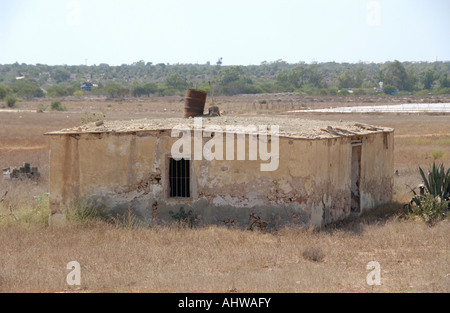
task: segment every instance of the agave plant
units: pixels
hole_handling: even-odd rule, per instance
[[[447,215],[450,208],[450,169],[445,170],[443,164],[436,166],[434,161],[432,168],[428,170],[427,174],[425,174],[424,170],[419,167],[419,171],[423,181],[423,185],[419,185],[420,191],[416,193],[415,188],[410,190],[415,194],[408,205],[409,212],[419,216],[430,226]],[[414,207],[410,206],[415,203]]]
[[[426,175],[423,170],[419,166],[419,171],[423,181],[424,186],[428,194],[432,195],[441,199],[445,201],[450,200],[450,167],[446,172],[443,164],[436,166],[435,162],[433,162],[433,165]]]
[[[423,206],[424,202],[423,200],[427,197],[431,197],[440,203],[448,203],[450,209],[450,169],[445,170],[443,164],[437,166],[433,161],[433,166],[428,171],[426,175],[424,170],[419,167],[419,171],[422,178],[423,184],[422,184],[415,188],[410,187],[411,191],[414,195],[411,200],[406,206],[408,207],[410,212],[414,211],[410,205],[415,204],[419,209]],[[416,192],[416,188],[419,188],[419,192]]]

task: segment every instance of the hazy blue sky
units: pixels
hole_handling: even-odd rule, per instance
[[[290,63],[318,61],[354,62],[363,61],[385,62],[396,59],[402,61],[421,61],[450,60],[450,0],[316,0],[312,1],[296,0],[228,0],[224,1],[206,0],[121,0],[0,0],[0,64],[19,63],[67,64],[71,65],[92,64],[107,63],[111,65],[129,64],[140,60],[156,63],[205,63],[209,61],[213,64],[222,56],[224,65],[246,65],[282,59]]]

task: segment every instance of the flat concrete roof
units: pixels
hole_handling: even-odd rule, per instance
[[[257,129],[261,126],[267,126],[268,131],[273,130],[272,126],[279,125],[279,137],[286,137],[308,139],[316,139],[366,135],[371,133],[388,132],[394,131],[394,129],[369,125],[356,122],[340,121],[333,121],[313,120],[288,117],[280,117],[276,116],[272,117],[263,116],[259,117],[240,117],[222,116],[218,117],[180,118],[152,119],[126,120],[105,120],[99,123],[91,123],[67,129],[46,133],[46,135],[64,135],[104,133],[128,133],[152,131],[170,131],[179,124],[185,128],[194,129],[194,122],[200,121],[203,129],[209,129],[214,125],[216,131],[230,132],[230,127],[243,126],[246,133],[250,133],[253,126]]]

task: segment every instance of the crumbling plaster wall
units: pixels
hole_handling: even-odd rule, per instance
[[[307,140],[280,137],[279,144],[280,159],[277,171],[262,172],[260,168],[261,160],[250,161],[247,153],[246,160],[195,160],[191,162],[191,199],[168,199],[168,160],[173,142],[178,139],[170,137],[170,131],[144,131],[135,133],[69,134],[51,136],[50,187],[50,201],[52,214],[60,213],[82,199],[88,199],[101,209],[113,213],[122,213],[129,210],[149,224],[155,220],[170,221],[169,211],[177,212],[182,207],[197,214],[200,221],[206,223],[221,223],[225,220],[235,220],[238,225],[245,225],[249,220],[250,213],[255,213],[270,225],[288,223],[311,224],[319,226],[344,218],[350,214],[351,137],[342,137],[333,139]],[[392,187],[393,145],[391,134],[377,133],[363,137],[361,168],[361,205],[362,211],[390,200]],[[389,143],[386,150],[386,136]]]
[[[363,137],[362,145],[361,168],[361,185],[360,189],[361,199],[361,213],[382,204],[392,201],[392,193],[394,180],[393,176],[394,172],[394,132],[385,132]]]

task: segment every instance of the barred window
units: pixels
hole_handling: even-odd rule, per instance
[[[190,198],[190,160],[184,159],[176,160],[170,157],[169,174],[169,198]]]

